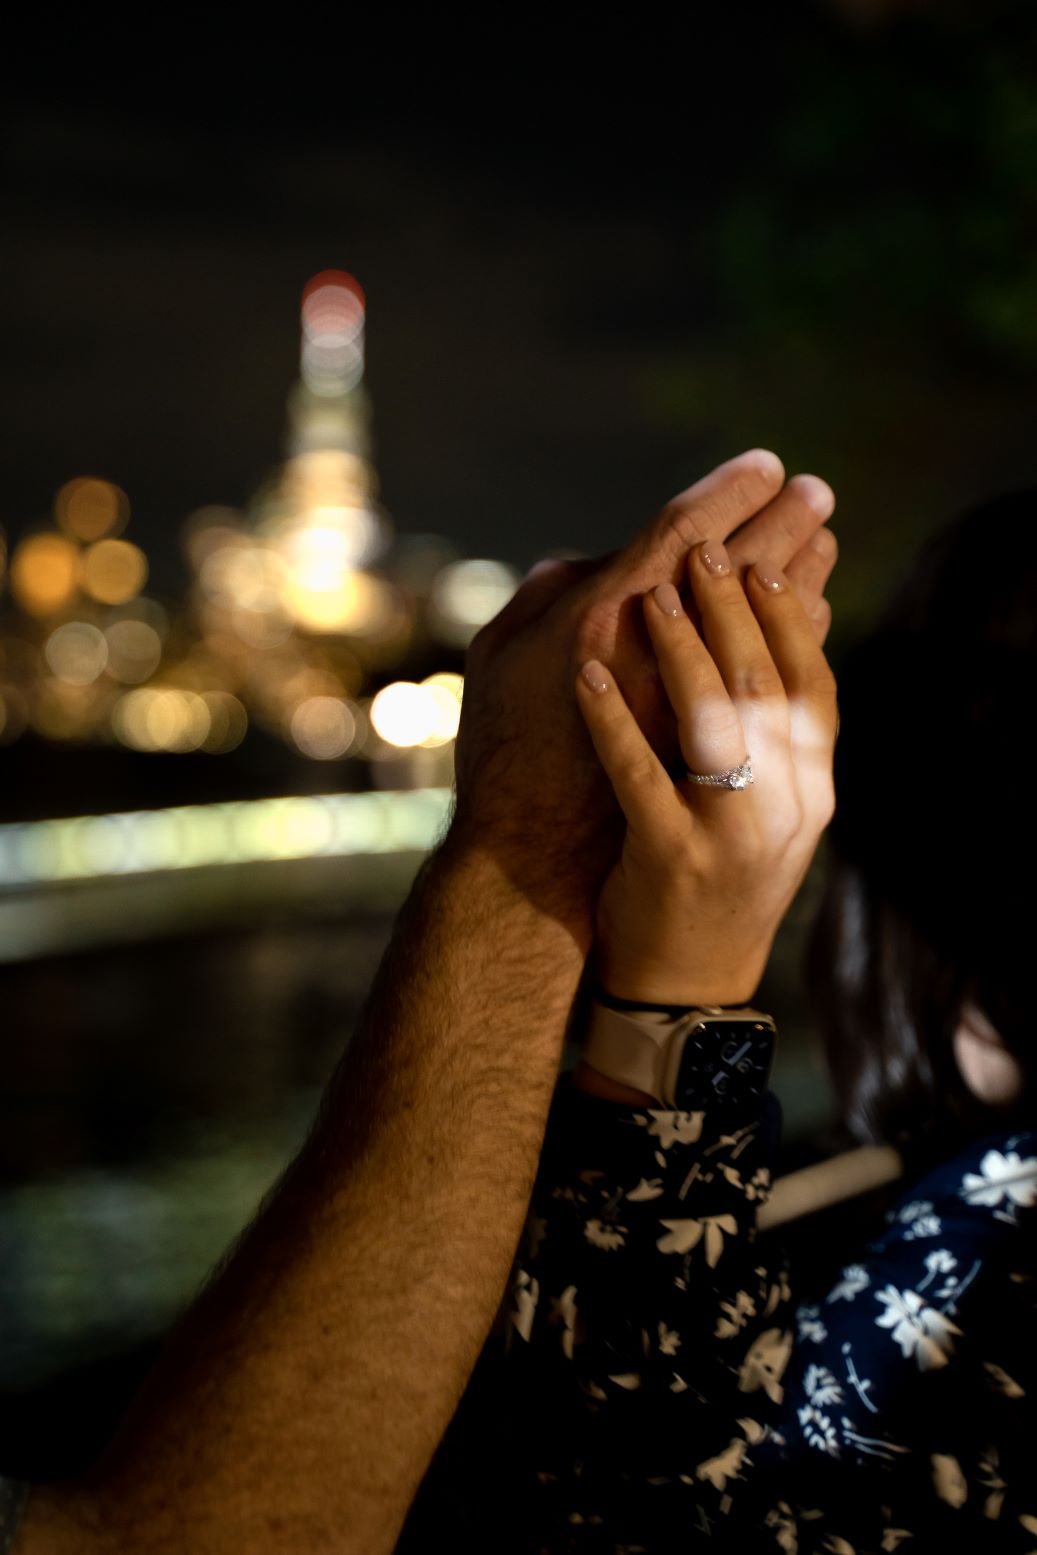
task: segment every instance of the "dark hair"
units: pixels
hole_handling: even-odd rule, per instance
[[[995,499],[932,536],[870,637],[849,655],[840,675],[841,732],[836,754],[836,812],[830,833],[830,872],[809,948],[809,971],[844,1123],[857,1140],[888,1140],[920,1158],[946,1151],[956,1140],[992,1131],[1032,1107],[1037,1065],[1032,901],[1037,891],[1037,817],[1027,751],[1037,696],[1037,491]],[[967,999],[979,1005],[1023,1068],[1024,1094],[1009,1110],[983,1104],[965,1086],[953,1057],[952,1037]]]

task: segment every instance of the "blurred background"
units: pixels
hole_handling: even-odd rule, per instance
[[[974,499],[1037,481],[1037,104],[1032,6],[794,1],[666,20],[603,15],[403,18],[293,19],[269,38],[239,22],[156,21],[132,39],[114,20],[64,18],[12,49],[19,66],[5,102],[0,318],[2,592],[0,599],[0,1469],[66,1473],[95,1453],[156,1342],[300,1142],[377,963],[393,913],[446,814],[466,643],[538,557],[612,549],[673,493],[724,457],[759,443],[833,482],[843,559],[832,587],[835,659],[864,630],[928,530]],[[813,880],[784,932],[765,996],[783,1029],[778,1079],[792,1160],[824,1129],[829,1102],[798,970]]]

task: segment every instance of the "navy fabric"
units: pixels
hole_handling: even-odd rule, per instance
[[[524,1500],[531,1510],[529,1544],[540,1551],[628,1555],[697,1548],[846,1555],[981,1548],[985,1551],[1037,1551],[1037,1476],[1033,1464],[1037,1295],[1037,1131],[985,1138],[908,1186],[882,1224],[826,1290],[799,1293],[782,1251],[756,1240],[755,1217],[769,1187],[775,1132],[764,1117],[734,1127],[703,1114],[632,1110],[603,1103],[563,1086],[556,1098],[526,1234],[513,1277],[508,1363],[512,1388],[530,1400],[529,1418],[538,1420]]]

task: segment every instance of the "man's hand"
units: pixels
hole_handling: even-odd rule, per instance
[[[821,527],[835,506],[831,488],[814,476],[798,476],[785,484],[781,461],[768,451],[752,450],[723,465],[673,500],[624,550],[598,564],[546,564],[534,569],[505,610],[478,634],[470,650],[457,759],[458,802],[453,841],[492,854],[520,892],[564,925],[584,953],[590,946],[596,892],[615,857],[621,831],[619,815],[580,718],[571,690],[579,665],[593,658],[609,666],[636,718],[664,760],[676,751],[676,731],[644,630],[640,597],[660,583],[682,583],[690,547],[705,539],[724,540],[739,574],[760,558],[784,570],[821,639],[831,616],[821,594],[836,557],[835,537]]]

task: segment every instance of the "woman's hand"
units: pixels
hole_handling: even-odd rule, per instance
[[[700,785],[666,771],[637,724],[614,678],[597,660],[585,665],[577,683],[578,703],[627,823],[622,852],[599,897],[596,928],[599,982],[614,997],[666,1005],[748,1003],[761,978],[778,927],[805,873],[833,807],[832,758],[837,723],[835,683],[811,620],[779,569],[757,561],[741,584],[721,543],[708,541],[690,552],[687,571],[701,634],[669,583],[643,597],[644,616],[665,690],[676,715],[684,765],[697,774],[721,774],[751,759],[754,782],[740,791]]]

